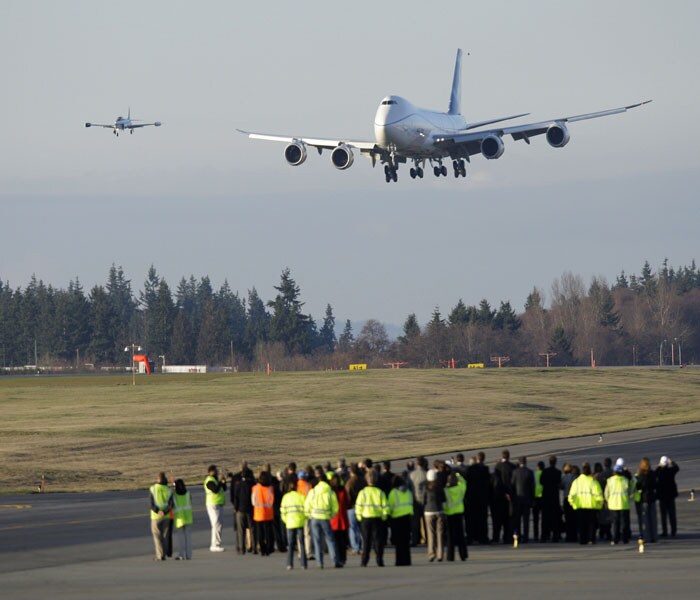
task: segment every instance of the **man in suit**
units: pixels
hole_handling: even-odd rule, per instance
[[[467,534],[467,543],[471,544],[475,541],[481,544],[489,544],[487,523],[489,499],[490,475],[489,469],[485,462],[485,456],[484,452],[479,452],[474,463],[467,468],[466,476],[467,486],[467,519],[468,523]]]
[[[507,544],[511,542],[513,533],[511,519],[513,513],[512,506],[512,493],[511,480],[512,474],[516,467],[514,463],[510,462],[510,454],[508,449],[502,451],[502,456],[501,460],[494,468],[495,473],[499,477],[506,503],[500,504],[500,510],[504,512],[499,516],[499,520],[503,523],[503,542]]]
[[[520,543],[527,543],[529,540],[529,525],[531,509],[534,503],[535,495],[535,480],[533,471],[527,467],[527,458],[524,456],[519,458],[518,467],[514,470],[511,478],[513,515],[513,523],[512,528],[514,532],[518,532]]]

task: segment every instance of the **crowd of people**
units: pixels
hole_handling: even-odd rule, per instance
[[[388,542],[394,546],[396,566],[411,565],[411,548],[425,543],[428,561],[455,561],[456,553],[463,562],[468,558],[468,545],[478,544],[551,542],[627,544],[632,538],[631,506],[635,508],[638,539],[650,544],[658,541],[658,504],[662,536],[677,535],[675,499],[678,495],[675,477],[680,467],[664,455],[655,468],[645,456],[633,474],[622,458],[605,458],[601,463],[557,466],[557,456],[538,462],[535,470],[530,469],[524,456],[512,463],[507,449],[491,471],[482,451],[466,462],[462,453],[449,460],[433,460],[432,468],[423,456],[406,462],[404,471],[394,474],[390,460],[376,465],[371,459],[349,464],[341,458],[334,469],[330,464],[299,468],[294,462],[275,474],[267,464],[255,474],[244,461],[238,473],[222,473],[212,464],[204,481],[205,501],[211,528],[210,552],[221,552],[227,492],[231,499],[237,553],[267,556],[276,551],[287,555],[287,569],[293,570],[296,556],[304,570],[312,559],[323,569],[327,553],[330,567],[343,568],[349,552],[360,556],[360,565],[366,568],[373,550],[377,566],[384,567],[384,549]],[[173,555],[173,528],[178,538],[178,560],[192,559],[192,499],[182,479],[168,481],[161,472],[150,489],[151,527],[157,561]]]

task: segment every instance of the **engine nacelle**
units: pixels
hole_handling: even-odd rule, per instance
[[[157,122],[154,122],[154,126],[157,127],[159,127],[163,124],[159,121],[155,121]]]
[[[351,148],[343,144],[341,144],[332,151],[331,156],[331,161],[336,168],[343,171],[353,165],[354,160],[354,156],[351,150]]]
[[[490,135],[481,140],[481,152],[484,157],[488,159],[498,159],[503,155],[505,148],[504,143],[501,137],[496,135]]]
[[[307,158],[306,146],[301,142],[295,141],[286,146],[284,153],[285,158],[290,165],[295,166],[301,165]]]
[[[552,147],[559,148],[563,147],[570,141],[570,134],[568,129],[564,123],[555,123],[548,127],[546,134],[547,141]]]

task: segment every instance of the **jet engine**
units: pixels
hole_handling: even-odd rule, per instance
[[[552,147],[559,148],[564,147],[569,142],[570,138],[569,130],[564,123],[555,123],[548,127],[546,134],[547,141]]]
[[[301,142],[295,141],[286,146],[284,153],[285,158],[290,165],[295,166],[301,165],[307,158],[306,146]]]
[[[341,144],[334,149],[331,154],[331,161],[336,168],[343,171],[353,165],[354,157],[351,148],[344,144]]]
[[[154,126],[157,127],[159,127],[163,124],[159,121],[155,121],[157,122],[154,122]]]
[[[488,159],[497,159],[501,157],[505,149],[504,143],[501,137],[496,135],[490,135],[481,140],[481,152],[484,157]]]

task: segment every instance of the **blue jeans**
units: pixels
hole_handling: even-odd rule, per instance
[[[297,539],[299,540],[299,544],[301,557],[301,564],[303,568],[307,568],[307,559],[305,550],[304,535],[304,529],[302,526],[301,528],[287,529],[288,556],[287,563],[287,567],[293,567],[294,554],[296,550],[297,543]]]
[[[325,539],[329,551],[330,559],[334,566],[338,564],[337,554],[334,535],[330,525],[329,520],[319,519],[311,519],[311,528],[313,539],[315,556],[316,560],[320,567],[323,567],[323,539]]]
[[[361,531],[359,523],[356,518],[355,513],[355,509],[348,509],[347,511],[349,522],[349,539],[351,548],[353,552],[359,552],[361,548],[362,542]]]

